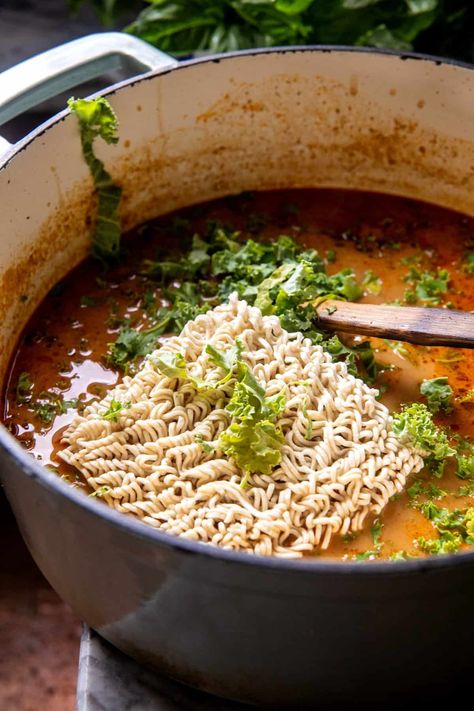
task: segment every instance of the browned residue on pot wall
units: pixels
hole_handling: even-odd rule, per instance
[[[297,54],[240,58],[232,59],[246,70],[232,69],[229,61],[194,66],[129,86],[110,97],[120,117],[122,142],[117,149],[106,149],[107,165],[124,190],[122,208],[124,229],[171,210],[239,191],[295,187],[344,187],[399,194],[432,202],[474,215],[474,143],[433,128],[440,113],[433,110],[428,99],[417,94],[403,112],[398,107],[402,90],[395,89],[396,73],[387,78],[383,97],[368,93],[367,77],[357,74],[354,61],[366,61],[351,55],[351,73],[342,81],[305,69],[305,74],[283,73],[275,68],[269,77],[269,66],[290,66]],[[49,288],[85,255],[93,210],[90,183],[63,190],[42,227],[31,238],[35,244],[0,276],[0,307],[5,319],[0,339],[0,372],[1,376],[20,328]],[[207,82],[221,92],[219,98],[202,107]],[[58,126],[54,126],[41,137],[49,156]],[[142,126],[153,127],[154,138],[142,143]],[[263,68],[261,78],[248,62],[256,62]],[[77,141],[77,128],[71,124],[70,141]],[[157,125],[163,126],[163,134],[157,135]],[[44,168],[38,165],[38,182]],[[423,112],[415,103],[425,102]],[[384,62],[400,60],[384,58]]]

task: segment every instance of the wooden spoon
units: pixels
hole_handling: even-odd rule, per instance
[[[329,300],[323,302],[316,307],[320,325],[334,330],[403,341],[428,346],[451,346],[465,348],[474,348],[474,313],[440,308],[379,305]]]

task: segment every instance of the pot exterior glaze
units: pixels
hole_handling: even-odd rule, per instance
[[[396,705],[411,692],[442,696],[469,677],[472,660],[474,553],[398,563],[382,562],[370,564],[284,561],[229,552],[173,537],[132,520],[73,489],[36,463],[3,428],[0,434],[1,478],[23,535],[36,562],[56,590],[88,624],[123,651],[181,681],[222,696],[279,708]],[[114,87],[107,94],[120,119],[120,145],[100,148],[100,153],[124,190],[122,217],[126,228],[170,210],[241,190],[322,186],[378,190],[423,199],[474,214],[474,72],[466,66],[377,52],[309,48],[245,53],[196,61]],[[82,160],[75,119],[65,114],[25,139],[6,159],[0,173],[2,216],[0,243],[0,303],[4,316],[0,338],[4,371],[19,329],[45,292],[86,254],[93,206],[90,180]]]

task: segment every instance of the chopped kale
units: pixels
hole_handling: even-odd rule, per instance
[[[447,377],[439,377],[429,380],[425,380],[420,387],[420,392],[427,400],[428,409],[434,414],[438,413],[440,411],[447,413],[451,412],[453,408],[452,404],[453,398],[453,390],[449,384]]]
[[[224,371],[224,377],[216,383],[216,387],[223,385],[231,378],[240,359],[243,348],[243,345],[238,338],[235,346],[225,351],[220,351],[209,343],[206,347],[206,352],[209,356],[209,360]]]
[[[204,439],[202,435],[199,434],[195,436],[195,442],[201,446],[204,452],[209,453],[213,453],[216,449],[214,445],[210,444],[207,440]]]
[[[111,487],[106,485],[100,487],[88,495],[91,497],[95,497],[100,498],[106,495],[111,491]]]
[[[64,414],[70,409],[76,409],[78,404],[76,400],[64,400],[62,396],[53,390],[48,390],[41,392],[34,402],[31,402],[31,406],[37,417],[45,424],[51,424],[54,418],[58,415]]]
[[[450,273],[445,269],[439,269],[435,272],[424,271],[420,272],[414,265],[412,266],[403,280],[410,285],[409,289],[405,291],[405,301],[409,304],[415,304],[421,301],[424,305],[431,306],[435,306],[442,303],[443,296],[448,290],[448,286],[450,279]]]
[[[31,400],[32,394],[33,385],[30,379],[30,374],[25,371],[20,373],[15,390],[16,403],[21,404],[26,404]]]
[[[425,496],[428,500],[439,499],[446,496],[447,492],[432,482],[425,482],[419,479],[415,479],[413,483],[407,489],[408,496],[412,503],[411,505],[417,506],[419,496]]]
[[[179,261],[170,261],[172,260],[160,261],[144,260],[142,266],[141,273],[144,275],[157,280],[163,283],[166,280],[189,274],[188,268]]]
[[[395,353],[411,362],[414,360],[412,355],[409,349],[406,344],[400,341],[396,341],[384,339],[384,343]]]
[[[378,551],[383,544],[381,541],[382,532],[384,524],[380,520],[379,518],[376,518],[372,524],[371,531],[373,544]]]
[[[152,316],[156,313],[157,309],[156,304],[156,299],[154,290],[148,289],[144,292],[141,303],[142,307],[146,311],[148,315]]]
[[[241,360],[242,345],[238,340],[235,346],[225,351],[221,351],[210,345],[205,348],[211,362],[223,371],[224,377],[212,385],[213,389],[221,387],[233,377],[235,378],[233,390],[225,409],[231,417],[231,425],[221,433],[217,445],[245,472],[240,486],[247,487],[252,473],[270,474],[273,469],[281,460],[281,449],[283,442],[283,435],[280,428],[274,423],[285,407],[285,397],[283,392],[271,397],[266,397],[264,388],[257,382],[249,367]],[[192,379],[186,369],[184,358],[178,354],[163,353],[158,364],[161,371],[171,377],[175,377]],[[214,447],[206,442],[199,434],[194,440],[207,452],[214,451]]]
[[[354,557],[356,561],[363,561],[365,560],[377,558],[380,554],[380,550],[376,549],[372,549],[374,550],[367,550],[363,552],[357,553]]]
[[[470,480],[465,484],[459,487],[459,488],[455,495],[458,497],[473,497],[474,495],[474,479]]]
[[[129,408],[132,404],[129,402],[123,403],[119,401],[112,399],[108,408],[105,413],[101,414],[101,419],[117,422],[122,410]]]
[[[237,364],[237,380],[230,400],[225,410],[233,417],[229,427],[220,435],[219,446],[228,456],[232,458],[245,473],[241,486],[246,486],[252,473],[270,474],[273,469],[281,460],[281,450],[283,442],[283,434],[275,422],[285,407],[285,398],[283,393],[267,398],[264,390],[256,380],[249,368],[243,361],[239,360]]]
[[[202,379],[191,375],[188,370],[185,359],[181,353],[167,352],[163,352],[158,355],[151,356],[151,362],[167,377],[171,379],[178,378],[183,380],[187,380],[198,390],[203,390],[214,389],[215,386],[206,382]]]
[[[419,508],[425,517],[429,519],[439,536],[433,539],[419,538],[417,541],[418,546],[425,552],[432,554],[443,554],[454,553],[464,544],[474,544],[474,506],[463,510],[459,509],[450,510],[446,508],[441,508],[437,506],[432,502],[426,502],[419,505]]]
[[[372,270],[368,270],[365,274],[363,279],[362,284],[366,291],[374,295],[379,295],[381,292],[383,283],[381,278],[376,275]]]
[[[159,322],[149,329],[140,331],[132,327],[128,323],[120,328],[118,337],[115,342],[109,344],[109,349],[107,355],[107,361],[112,365],[118,368],[128,371],[133,363],[137,358],[146,356],[154,350],[157,346],[157,339],[166,329],[167,322]]]
[[[120,249],[121,230],[119,218],[119,207],[122,191],[120,187],[114,184],[111,176],[106,170],[102,161],[95,156],[93,145],[96,138],[100,137],[108,144],[114,144],[118,142],[117,130],[118,126],[117,118],[109,102],[103,96],[93,99],[69,99],[68,104],[71,111],[77,116],[79,123],[82,149],[84,158],[89,168],[94,184],[98,199],[98,203],[95,228],[92,237],[92,254],[102,261],[107,262],[118,257]]]
[[[57,413],[57,408],[53,403],[49,402],[36,402],[33,406],[34,411],[37,416],[41,419],[44,424],[50,424],[53,420]]]
[[[427,539],[424,537],[419,537],[416,541],[419,548],[424,552],[431,555],[444,555],[457,552],[462,544],[462,539],[458,534],[445,531],[439,538],[433,539]]]
[[[403,407],[401,411],[393,417],[393,432],[401,441],[409,444],[425,459],[425,464],[435,476],[443,476],[445,459],[455,455],[456,451],[449,443],[447,434],[433,422],[432,415],[425,404],[419,403],[413,403]]]
[[[400,259],[400,264],[404,266],[409,266],[416,265],[420,264],[423,260],[423,253],[417,252],[417,253],[410,255],[408,255]]]
[[[465,259],[463,264],[463,268],[466,273],[470,275],[474,275],[474,253],[468,253],[465,255]]]
[[[95,298],[87,295],[85,295],[81,297],[80,302],[81,306],[87,307],[91,307],[96,305],[96,303],[97,303]]]
[[[382,369],[375,359],[374,350],[368,341],[350,347],[343,344],[339,338],[320,329],[313,302],[330,297],[355,301],[363,295],[364,287],[357,282],[354,272],[350,269],[344,269],[330,276],[326,274],[325,262],[314,249],[304,250],[290,237],[283,235],[273,242],[258,242],[252,239],[242,240],[239,233],[217,221],[210,221],[203,236],[194,235],[190,251],[181,258],[159,262],[145,261],[142,271],[149,277],[158,279],[163,286],[162,295],[170,304],[155,310],[151,298],[147,302],[147,313],[153,324],[151,328],[139,330],[127,322],[121,328],[116,342],[109,347],[108,362],[123,369],[129,368],[134,360],[147,354],[153,349],[154,338],[166,333],[179,333],[186,323],[228,297],[234,290],[249,303],[261,309],[263,314],[278,314],[284,328],[292,332],[301,331],[315,343],[321,343],[335,359],[345,361],[351,373],[359,375],[372,384]]]
[[[469,456],[458,456],[457,461],[458,466],[456,474],[461,479],[465,480],[469,480],[474,479],[474,454]]]
[[[409,555],[406,551],[400,550],[402,551],[397,551],[391,554],[390,556],[390,560],[395,561],[402,561],[409,560],[413,558],[413,556]]]

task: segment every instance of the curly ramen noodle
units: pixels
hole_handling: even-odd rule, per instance
[[[422,458],[397,440],[391,430],[391,417],[387,408],[376,399],[377,392],[349,373],[345,364],[332,362],[331,356],[300,333],[287,333],[276,316],[265,316],[233,294],[228,302],[187,323],[180,336],[171,338],[147,360],[135,377],[127,377],[102,400],[91,404],[82,415],[76,417],[63,436],[61,457],[80,471],[94,490],[102,489],[107,505],[169,533],[239,551],[296,558],[328,547],[333,535],[360,531],[368,514],[380,514],[392,495],[403,490],[408,477],[422,468]],[[220,450],[204,451],[202,440],[217,444],[220,433],[230,425],[230,416],[224,409],[231,395],[235,378],[216,390],[198,392],[190,381],[164,376],[153,363],[153,357],[168,351],[182,354],[191,375],[216,383],[223,374],[210,360],[205,348],[208,343],[223,351],[235,345],[238,338],[244,346],[241,357],[269,396],[285,391],[286,404],[276,423],[284,435],[281,463],[268,475],[252,474],[248,488],[241,487],[244,472]],[[102,419],[114,399],[123,405],[115,421]]]

